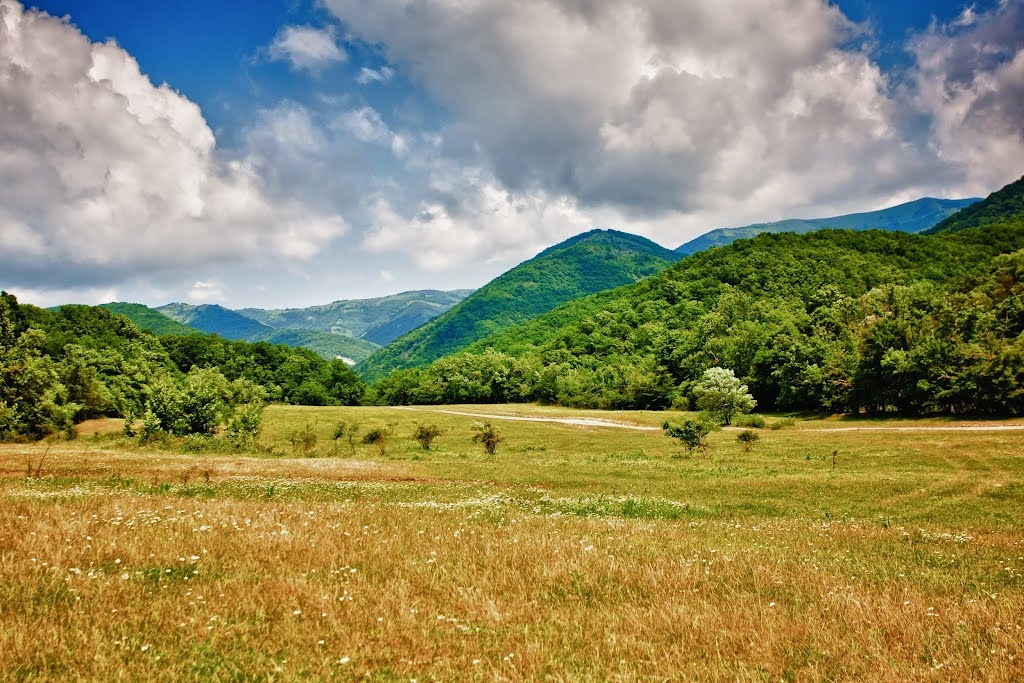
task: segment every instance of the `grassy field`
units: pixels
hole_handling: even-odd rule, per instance
[[[799,420],[782,430],[762,429],[751,452],[743,451],[735,429],[713,433],[710,457],[687,456],[658,430],[493,419],[505,439],[492,457],[471,441],[476,416],[405,409],[272,407],[267,411],[260,455],[217,453],[198,443],[142,448],[123,441],[115,423],[88,425],[78,440],[50,445],[0,445],[0,669],[5,679],[416,680],[1018,681],[1024,675],[1024,431],[936,428],[1022,424],[936,421]],[[608,413],[525,406],[460,406],[445,410],[524,418],[599,418],[648,428],[660,425],[665,413]],[[416,424],[435,424],[443,431],[427,452],[411,437]],[[333,438],[338,421],[358,425],[356,439]],[[373,427],[388,433],[384,448],[360,440]]]

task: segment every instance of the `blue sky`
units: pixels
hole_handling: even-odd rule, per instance
[[[424,288],[475,287],[557,241],[597,226],[643,234],[670,248],[711,229],[763,221],[871,210],[924,196],[974,196],[988,193],[1024,173],[1024,11],[1021,0],[942,2],[703,0],[467,2],[334,0],[125,2],[113,0],[0,1],[6,24],[0,26],[0,69],[19,78],[0,79],[0,105],[15,113],[0,136],[0,286],[38,304],[129,300],[158,305],[173,300],[267,307],[296,306]]]

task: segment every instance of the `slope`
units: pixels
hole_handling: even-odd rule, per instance
[[[1024,216],[1024,176],[988,196],[985,200],[947,218],[925,232],[928,234],[939,234],[959,231],[965,229],[997,224]]]
[[[1003,213],[999,223],[934,236],[882,231],[820,231],[808,234],[766,234],[694,255],[639,283],[570,302],[550,312],[477,342],[462,353],[440,359],[429,367],[395,373],[377,384],[379,398],[390,403],[483,402],[525,400],[608,408],[649,408],[692,404],[694,384],[709,367],[728,367],[747,383],[762,409],[1024,415],[1024,211]]]
[[[276,329],[218,305],[202,305],[196,306],[180,303],[174,303],[155,309],[180,322],[207,333],[216,334],[227,339],[252,342],[263,341],[295,347],[307,348],[328,359],[342,357],[358,362],[368,357],[379,345],[363,340],[316,330],[288,329]]]
[[[803,219],[789,219],[776,222],[755,224],[741,227],[717,229],[700,236],[678,247],[676,251],[688,255],[714,247],[729,244],[738,239],[751,238],[760,233],[793,232],[803,234],[827,228],[861,230],[879,229],[913,233],[921,232],[930,228],[940,221],[981,200],[976,198],[952,200],[947,199],[923,198],[911,202],[876,211],[825,218]]]
[[[157,335],[186,335],[200,333],[198,329],[182,323],[169,317],[158,311],[141,304],[122,302],[110,302],[99,306],[114,313],[126,316],[141,329],[150,331]]]
[[[239,309],[237,313],[277,329],[308,329],[365,339],[377,345],[386,344],[427,321],[443,313],[470,294],[472,290],[439,291],[435,290],[418,290],[382,297],[367,299],[342,300],[327,304],[298,309]]]
[[[443,355],[457,351],[477,340],[545,312],[569,300],[636,281],[660,271],[678,259],[679,255],[642,237],[612,230],[592,230],[551,247],[493,280],[447,312],[386,346],[357,367],[357,372],[370,379],[383,377],[395,369],[426,365]]]

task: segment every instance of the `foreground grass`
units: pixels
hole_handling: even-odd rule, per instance
[[[0,668],[8,678],[347,680],[555,679],[560,680],[1018,680],[1024,677],[1024,535],[1021,524],[1024,478],[1020,432],[822,432],[823,422],[800,423],[783,431],[763,430],[755,450],[744,454],[731,431],[717,433],[711,459],[686,458],[660,433],[530,422],[495,422],[506,438],[492,458],[469,441],[472,417],[385,409],[271,409],[262,446],[280,455],[185,454],[125,447],[117,438],[89,437],[55,447],[0,446]],[[393,431],[385,450],[331,438],[338,420]],[[410,438],[415,421],[437,423],[444,431],[429,452]],[[464,410],[548,417],[552,410],[505,406]],[[312,448],[292,444],[291,436],[309,423],[318,438]],[[599,415],[638,424],[658,424],[662,414]]]

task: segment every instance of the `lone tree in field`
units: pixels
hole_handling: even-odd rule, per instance
[[[663,422],[662,427],[667,436],[678,439],[684,446],[689,455],[695,450],[699,450],[703,454],[707,454],[709,446],[706,438],[711,431],[718,429],[717,425],[701,420],[686,420],[680,423],[674,423],[667,420]]]
[[[735,377],[733,370],[719,367],[713,367],[705,371],[701,379],[694,388],[693,392],[696,397],[698,409],[705,411],[717,417],[722,424],[729,425],[733,416],[738,413],[748,413],[756,406],[756,402],[748,391],[748,387]]]

